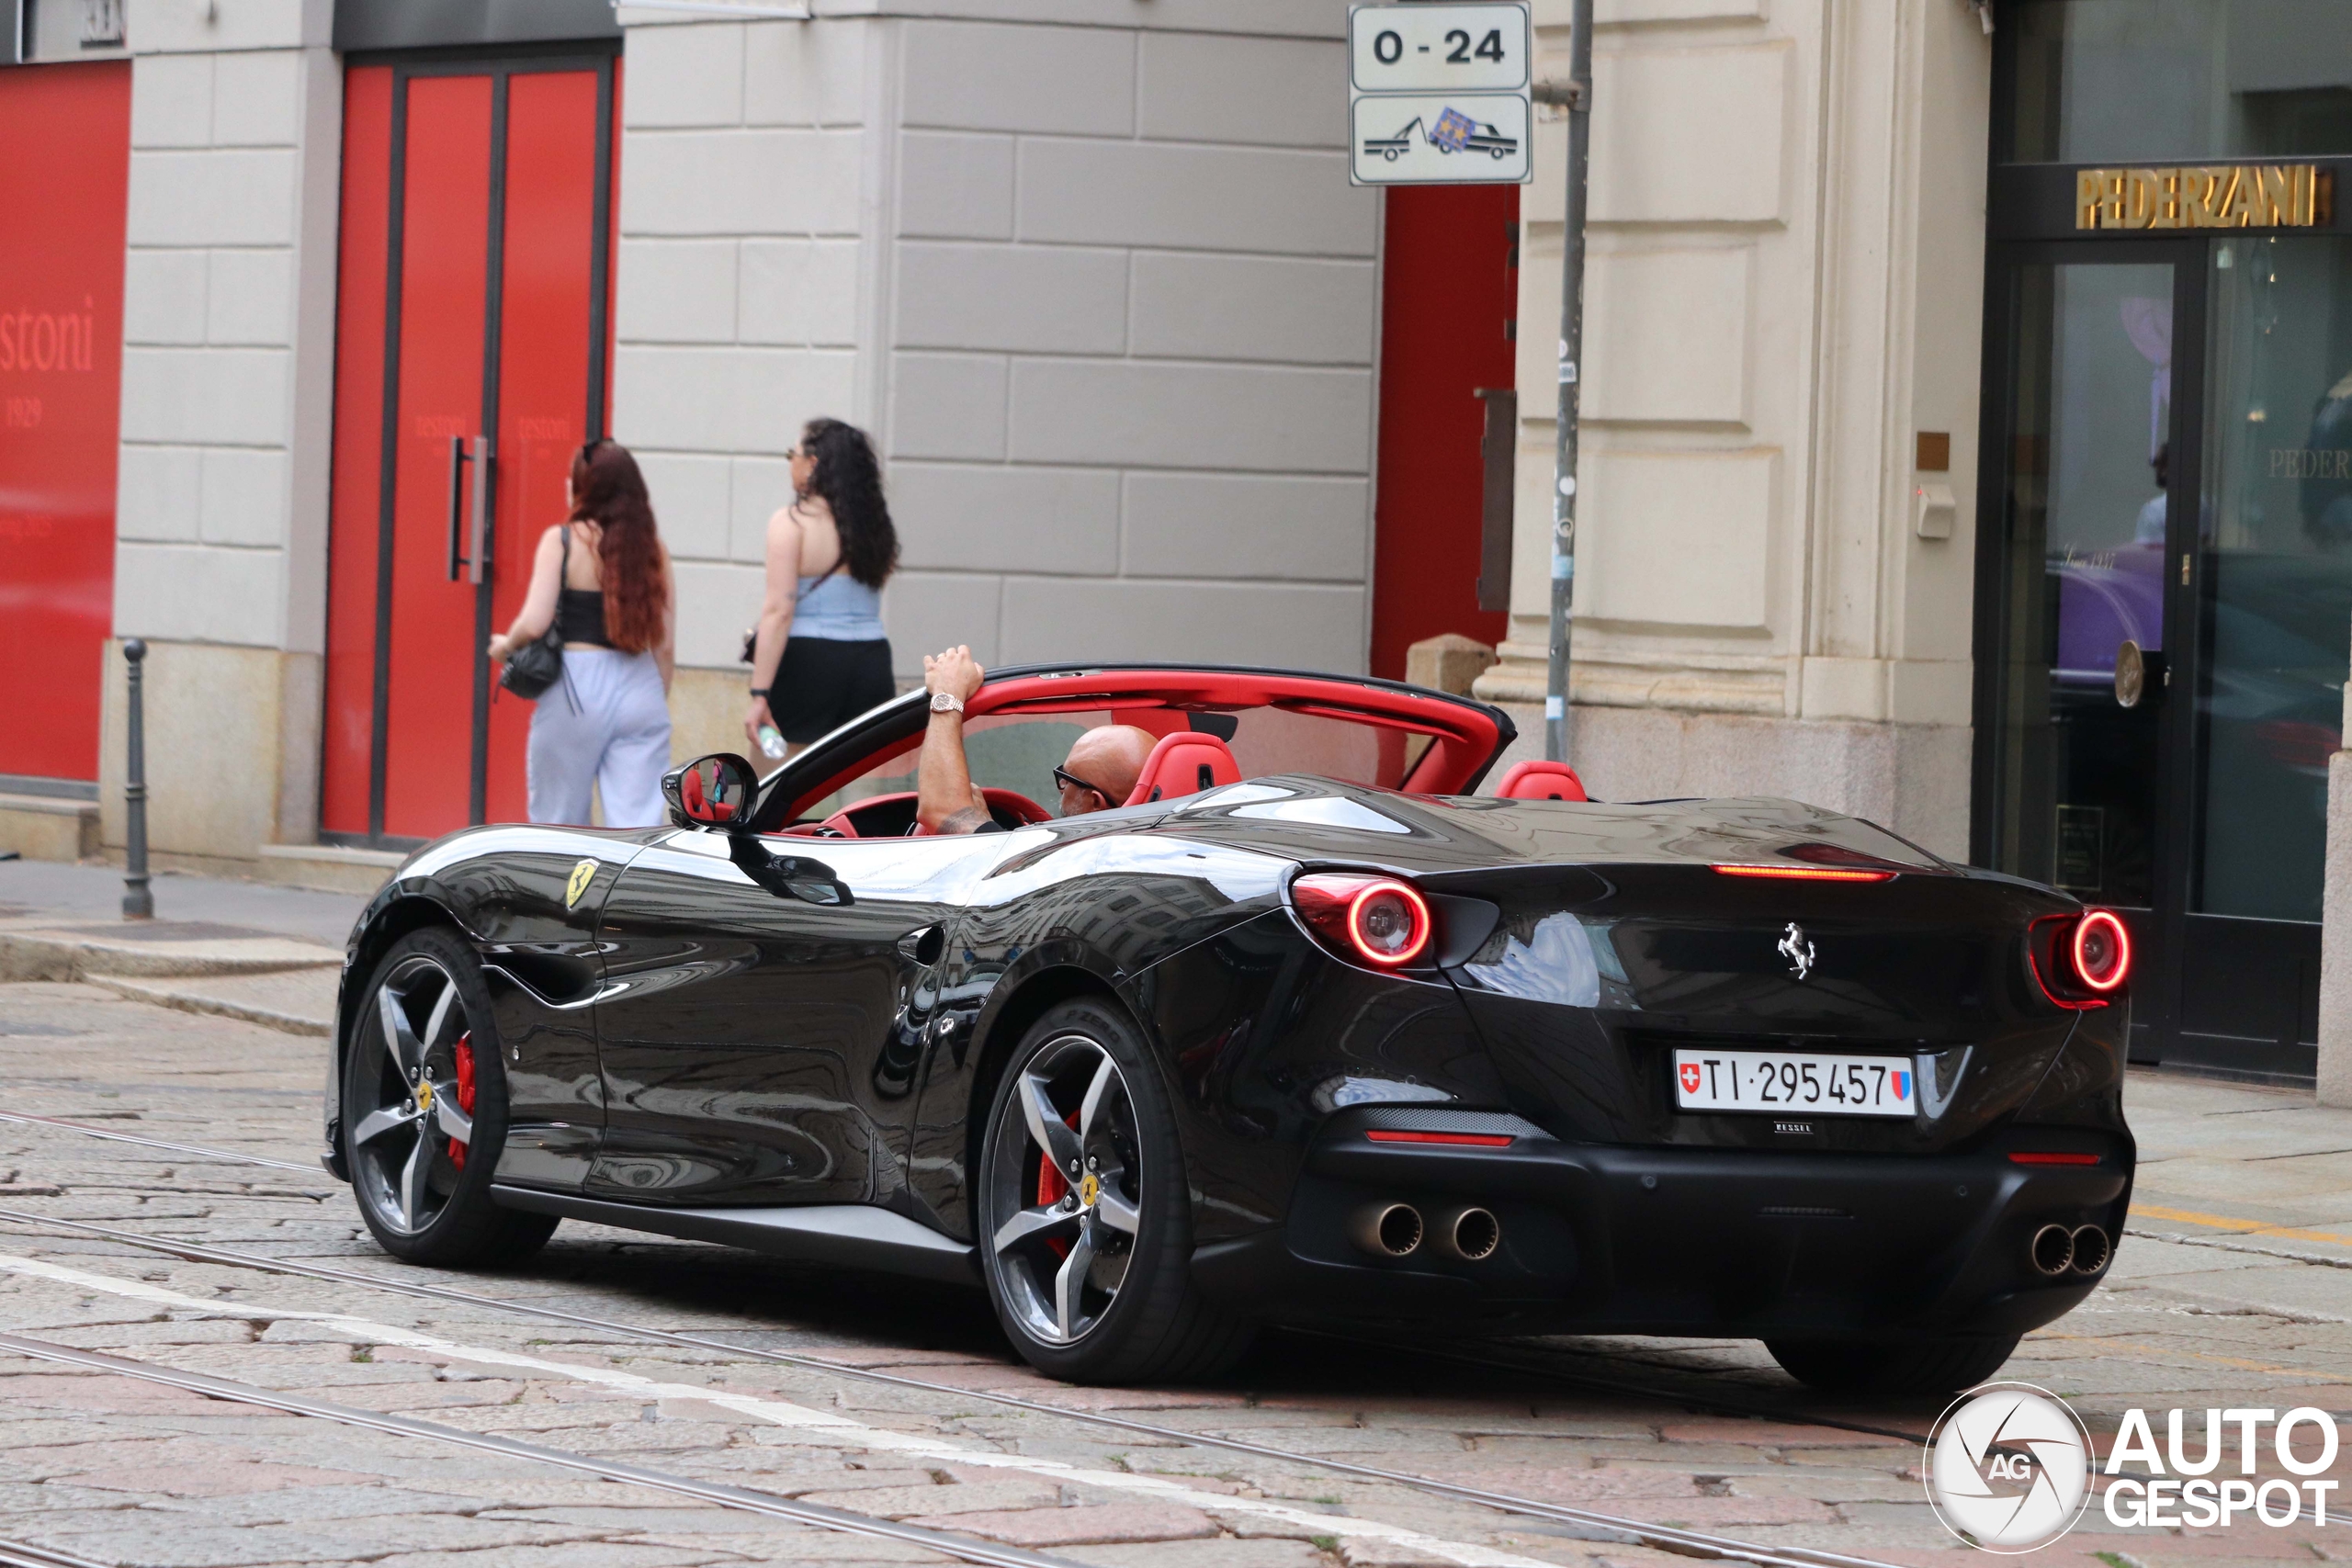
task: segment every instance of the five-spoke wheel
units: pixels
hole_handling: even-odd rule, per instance
[[[1006,1063],[994,1094],[980,1159],[977,1215],[983,1269],[1001,1321],[1024,1358],[1057,1378],[1103,1382],[1209,1375],[1235,1359],[1250,1342],[1251,1327],[1201,1301],[1190,1280],[1191,1215],[1172,1115],[1144,1042],[1131,1021],[1107,998],[1060,1003],[1036,1021]]]
[[[347,1046],[342,1109],[348,1167],[364,1219],[385,1248],[412,1261],[450,1263],[514,1260],[537,1248],[555,1228],[552,1218],[497,1209],[488,1192],[504,1123],[504,1077],[478,965],[467,945],[450,932],[427,929],[401,939],[379,964]]]
[[[1029,1332],[1046,1345],[1072,1345],[1099,1325],[1125,1280],[1140,1224],[1143,1200],[1132,1102],[1118,1066],[1102,1044],[1074,1032],[1049,1041],[1018,1074],[1001,1115],[1019,1119],[1021,1133],[996,1140],[995,1210],[989,1217],[989,1241],[1014,1311]]]
[[[380,1047],[372,1108],[351,1104],[354,1184],[384,1224],[404,1235],[420,1235],[438,1217],[453,1190],[472,1141],[477,1066],[467,1016],[454,977],[434,956],[413,953],[384,976],[375,991],[374,1041],[363,1038],[358,1048]]]

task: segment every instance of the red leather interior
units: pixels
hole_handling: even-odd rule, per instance
[[[1578,776],[1566,763],[1545,760],[1527,760],[1512,765],[1504,775],[1496,791],[1498,797],[1525,800],[1553,799],[1582,802],[1589,799]]]
[[[860,832],[859,821],[862,817],[872,827],[877,818],[888,824],[911,816],[918,797],[916,792],[898,792],[861,799],[833,814],[819,825],[803,825],[809,833],[827,828],[845,838],[909,836],[907,828],[875,835]],[[982,794],[993,815],[1001,819],[1007,814],[1024,826],[1052,819],[1048,811],[1025,795],[1009,789],[983,787]],[[915,825],[910,836],[930,836],[929,830]],[[801,830],[788,828],[786,832]]]
[[[1242,780],[1238,764],[1225,741],[1210,734],[1184,731],[1163,736],[1156,744],[1125,805],[1132,805],[1182,795]]]

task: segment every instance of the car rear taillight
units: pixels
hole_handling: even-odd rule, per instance
[[[1846,883],[1882,883],[1892,880],[1895,874],[1890,871],[1838,867],[1766,863],[1715,863],[1710,868],[1717,874],[1733,877],[1769,880],[1839,882]]]
[[[2119,918],[2108,910],[2094,910],[2086,914],[2075,925],[2068,948],[2074,977],[2091,990],[2103,994],[2114,991],[2123,984],[2130,969],[2131,951],[2128,932]]]
[[[2034,922],[2029,932],[2029,958],[2038,985],[2052,1003],[2076,1010],[2100,1007],[2127,982],[2131,964],[2131,945],[2127,929],[2119,917],[2109,910],[2094,909],[2078,916],[2049,916]]]
[[[1394,878],[1357,874],[1312,874],[1295,878],[1291,890],[1294,906],[1311,929],[1347,955],[1385,969],[1411,964],[1428,949],[1433,930],[1432,915],[1423,896],[1409,885]]]

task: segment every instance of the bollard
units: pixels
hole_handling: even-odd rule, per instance
[[[147,650],[143,639],[126,638],[121,648],[128,668],[127,745],[127,784],[126,891],[121,904],[125,919],[148,919],[153,918],[153,904],[147,863],[146,799],[143,749],[143,660]]]

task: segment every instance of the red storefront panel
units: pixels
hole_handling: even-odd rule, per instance
[[[1401,679],[1409,644],[1450,631],[1495,644],[1506,634],[1508,615],[1477,609],[1483,485],[1481,448],[1485,412],[1476,390],[1513,386],[1513,346],[1504,323],[1516,314],[1511,255],[1520,187],[1513,186],[1391,187],[1385,194],[1374,614],[1371,671]]]
[[[502,630],[521,607],[537,540],[546,528],[565,517],[569,467],[582,439],[590,403],[592,292],[595,234],[597,77],[593,72],[515,75],[509,85],[500,341],[495,575],[492,624]],[[526,815],[526,751],[532,705],[507,696],[492,706],[487,812],[491,820],[522,820]]]
[[[393,68],[370,65],[346,73],[341,217],[325,718],[322,737],[322,824],[329,831],[361,835],[368,831],[382,474],[382,418],[391,153]]]
[[[0,663],[7,700],[0,703],[0,773],[87,781],[97,777],[103,648],[111,624],[130,73],[128,62],[28,66],[0,73]]]
[[[568,465],[606,406],[608,203],[609,61],[582,61],[578,68],[537,62],[367,66],[347,77],[322,824],[330,833],[399,840],[433,837],[474,819],[519,819],[526,812],[526,749],[532,705],[508,696],[493,701],[482,644],[520,608],[539,535],[564,515]],[[483,582],[464,565],[451,580],[453,479],[460,553],[471,554],[476,471],[452,468],[453,441],[471,455],[484,435],[492,446],[491,540]]]

